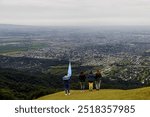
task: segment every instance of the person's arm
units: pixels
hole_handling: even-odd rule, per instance
[[[102,74],[100,72],[100,76],[102,79]]]

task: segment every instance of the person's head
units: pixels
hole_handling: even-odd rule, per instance
[[[82,71],[79,73],[82,75],[85,73]]]
[[[100,73],[101,72],[98,68],[97,71],[97,73]]]
[[[90,74],[93,74],[92,70],[91,72],[90,70]]]

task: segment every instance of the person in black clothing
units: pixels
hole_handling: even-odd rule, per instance
[[[93,89],[93,83],[95,79],[95,77],[92,71],[91,71],[88,76],[89,87],[89,91],[92,91]]]
[[[81,73],[80,71],[79,79],[80,83],[81,91],[84,91],[85,87],[85,84],[86,76],[83,71]]]
[[[96,90],[99,90],[100,89],[101,81],[102,76],[100,71],[98,69],[95,75],[95,84]]]

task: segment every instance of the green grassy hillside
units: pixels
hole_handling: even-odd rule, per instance
[[[146,87],[144,88],[135,89],[129,90],[124,90],[108,89],[102,89],[98,91],[94,90],[91,92],[87,90],[85,92],[81,92],[78,90],[71,90],[71,95],[68,96],[64,95],[64,92],[60,92],[53,94],[48,95],[38,98],[38,100],[150,100],[150,87]]]

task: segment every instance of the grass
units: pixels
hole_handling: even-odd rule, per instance
[[[38,100],[150,100],[150,87],[144,87],[146,88],[141,88],[129,90],[110,89],[102,89],[98,91],[94,90],[90,92],[91,91],[86,90],[85,92],[81,92],[80,90],[71,90],[71,95],[67,96],[65,96],[63,91],[56,93],[44,96],[37,99]]]
[[[42,43],[32,43],[32,45],[23,45],[22,43],[19,45],[8,45],[0,46],[0,54],[9,54],[9,53],[13,54],[14,53],[15,54],[17,52],[21,52],[28,51],[28,49],[31,50],[35,50],[47,47],[49,45]]]

